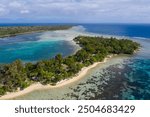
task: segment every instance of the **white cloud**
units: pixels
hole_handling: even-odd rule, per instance
[[[19,8],[22,7],[22,4],[16,1],[11,2],[9,3],[9,7]]]
[[[8,14],[8,11],[5,6],[6,5],[0,4],[0,17],[6,14],[7,12]]]
[[[5,11],[5,9],[4,8],[0,8],[0,15],[2,15]]]
[[[50,21],[55,21],[60,22],[58,21],[71,22],[69,21],[76,22],[80,21],[83,22],[135,22],[133,21],[140,22],[150,22],[150,18],[149,14],[150,10],[150,0],[23,0],[1,0],[2,5],[7,7],[7,13],[5,7],[0,7],[0,14],[4,13],[5,11],[5,16],[10,18],[15,17],[16,19],[20,19],[24,17],[23,14],[26,14],[29,18],[33,20]]]
[[[21,10],[20,13],[23,14],[28,14],[29,12],[29,10]]]

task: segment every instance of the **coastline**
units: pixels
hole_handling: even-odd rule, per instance
[[[1,39],[8,37],[13,37],[26,34],[39,33],[45,32],[50,30],[39,30],[41,31],[36,31],[26,32],[14,34],[10,35],[6,35],[0,36],[0,38],[3,38]]]
[[[22,96],[31,92],[32,92],[36,90],[40,90],[49,89],[62,87],[66,85],[74,82],[78,80],[83,78],[87,73],[87,72],[93,68],[95,68],[97,66],[106,62],[113,57],[117,55],[109,55],[109,56],[105,58],[102,62],[97,62],[87,67],[82,68],[82,70],[74,76],[71,78],[63,80],[59,82],[54,86],[50,85],[42,85],[41,83],[37,83],[33,84],[30,86],[21,91],[8,93],[7,94],[0,97],[0,100],[7,100],[12,99],[17,97]]]
[[[60,28],[56,29],[45,29],[38,30],[28,31],[22,32],[11,34],[0,35],[0,39],[2,39],[8,37],[12,37],[20,35],[29,34],[36,33],[40,33],[50,31],[55,31],[64,30],[68,30],[72,28],[74,26],[71,26],[66,28],[62,28],[58,29]],[[21,28],[23,27],[25,26],[21,26]],[[27,26],[26,26],[27,28],[29,27]],[[34,25],[33,27],[35,27]],[[53,26],[51,27],[53,28]],[[0,28],[1,28],[1,27],[0,26]]]

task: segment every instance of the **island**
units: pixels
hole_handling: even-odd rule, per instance
[[[4,27],[0,27],[0,38],[7,37],[15,36],[21,34],[31,33],[38,32],[49,31],[62,30],[66,30],[71,28],[73,26],[69,25],[58,25],[54,26],[14,26]]]
[[[73,39],[76,43],[80,45],[81,49],[79,50],[74,54],[63,58],[61,54],[56,55],[55,57],[48,60],[42,60],[36,63],[24,63],[20,60],[17,60],[12,63],[8,64],[1,64],[0,67],[0,96],[2,96],[10,92],[22,91],[23,90],[35,83],[39,83],[43,85],[43,86],[47,85],[56,86],[58,82],[69,79],[78,74],[80,75],[80,72],[83,68],[88,67],[98,62],[101,62],[105,60],[108,56],[112,55],[127,54],[131,55],[141,46],[138,43],[131,40],[125,39],[119,39],[111,37],[110,38],[101,36],[101,37],[80,36],[77,37]]]

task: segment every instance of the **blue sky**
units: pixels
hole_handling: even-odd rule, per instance
[[[106,22],[113,23],[150,23],[150,0],[0,0],[0,23],[5,23],[12,22],[10,23],[25,22],[49,22],[49,23],[53,22],[66,23],[66,22],[71,23],[108,23]]]

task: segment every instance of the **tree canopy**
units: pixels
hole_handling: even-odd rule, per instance
[[[81,46],[81,49],[77,52],[74,55],[63,58],[61,54],[56,55],[55,57],[48,60],[43,60],[38,62],[34,64],[32,63],[28,63],[24,64],[19,60],[17,60],[12,63],[8,64],[0,65],[0,95],[4,95],[7,92],[11,92],[15,91],[19,89],[21,90],[27,87],[31,84],[35,82],[39,82],[45,85],[46,84],[54,84],[61,80],[74,76],[77,73],[84,67],[88,66],[94,63],[95,62],[99,62],[103,60],[106,57],[111,54],[133,54],[135,50],[136,50],[141,46],[137,43],[130,40],[125,39],[121,39],[119,40],[115,38],[94,37],[83,36],[79,36],[74,39],[75,42]]]

